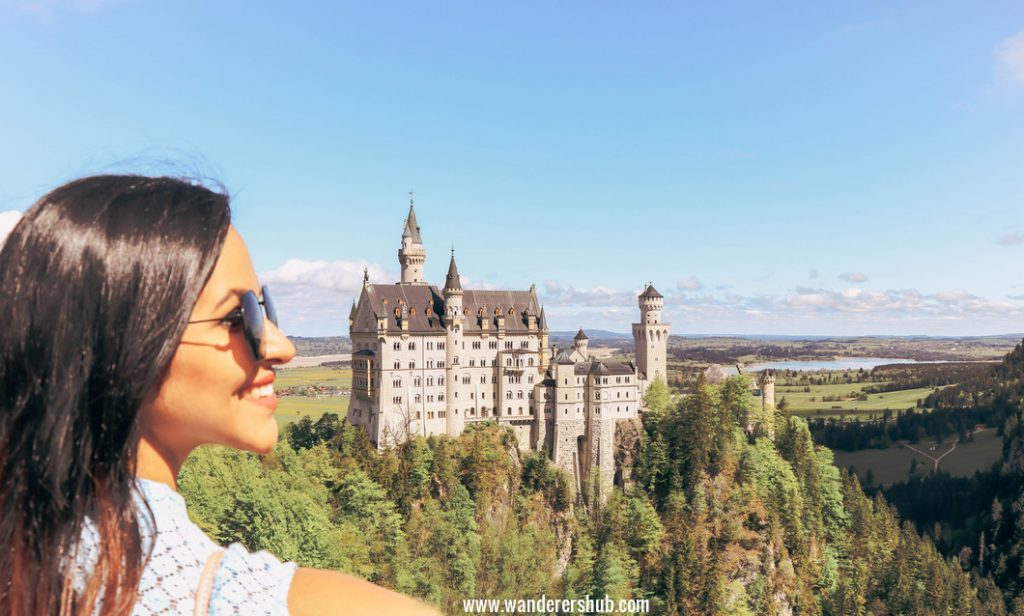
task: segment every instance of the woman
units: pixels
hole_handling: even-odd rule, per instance
[[[271,452],[277,440],[273,366],[289,361],[295,349],[278,328],[269,293],[258,282],[244,242],[232,226],[227,196],[178,179],[129,176],[95,176],[71,182],[47,194],[27,212],[0,248],[0,547],[0,613],[12,615],[193,613],[201,581],[210,589],[209,602],[201,598],[199,612],[261,614],[434,614],[429,607],[377,586],[340,573],[297,568],[262,552],[251,554],[236,544],[222,551],[189,521],[175,479],[189,452],[200,444],[215,443],[259,453]]]

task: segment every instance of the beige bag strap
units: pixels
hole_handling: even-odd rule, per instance
[[[207,616],[216,571],[225,550],[219,549],[210,554],[205,563],[197,588],[195,598],[194,616]]]

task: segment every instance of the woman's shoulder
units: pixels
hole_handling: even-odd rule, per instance
[[[182,496],[167,485],[142,479],[138,482],[141,495],[152,512],[155,529],[151,532],[143,531],[144,536],[151,533],[153,540],[153,551],[140,585],[140,599],[147,598],[148,593],[160,594],[160,589],[167,585],[169,573],[180,579],[182,587],[178,593],[186,603],[193,602],[203,568],[210,555],[221,550],[188,516],[186,504]],[[213,578],[209,614],[237,613],[274,615],[287,613],[287,594],[295,568],[295,563],[283,563],[267,551],[250,552],[238,542],[224,549]]]

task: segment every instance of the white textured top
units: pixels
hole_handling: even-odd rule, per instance
[[[151,508],[156,526],[155,532],[149,525],[148,517],[140,503],[140,528],[144,550],[153,545],[152,555],[142,574],[133,616],[193,614],[195,594],[202,570],[209,555],[220,548],[188,518],[184,498],[165,484],[138,479],[139,491]],[[212,616],[230,615],[288,616],[287,595],[296,567],[295,563],[282,563],[268,552],[262,551],[251,553],[239,544],[235,543],[226,548],[215,575],[208,614]],[[94,525],[88,519],[83,533],[75,579],[77,591],[84,590],[87,569],[96,560],[99,536]]]

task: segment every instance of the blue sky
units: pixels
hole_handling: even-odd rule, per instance
[[[0,234],[44,191],[75,176],[110,170],[204,174],[222,181],[233,196],[236,223],[250,245],[257,269],[279,296],[286,332],[301,335],[345,335],[348,309],[366,265],[377,282],[391,282],[410,189],[428,251],[427,278],[441,283],[453,243],[462,275],[477,287],[524,288],[536,283],[553,329],[599,328],[626,332],[637,314],[635,296],[647,280],[663,292],[674,333],[853,334],[984,334],[1024,332],[1024,6],[1017,2],[705,3],[354,3],[152,2],[137,0],[0,0]]]

